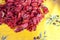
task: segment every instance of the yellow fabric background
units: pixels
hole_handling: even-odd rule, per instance
[[[47,35],[46,40],[60,40],[60,27],[58,27],[51,25],[46,25],[46,22],[44,21],[48,20],[46,18],[51,14],[59,14],[60,16],[59,12],[60,14],[59,9],[59,8],[57,4],[55,4],[52,0],[48,0],[43,4],[48,7],[49,11],[49,12],[45,17],[37,26],[37,30],[35,31],[30,32],[26,30],[24,30],[18,33],[16,33],[5,24],[0,25],[0,40],[1,40],[2,35],[3,36],[7,36],[6,40],[33,40],[33,37],[37,37],[41,32],[43,37],[39,40],[43,40],[42,39],[44,36],[44,31],[46,31],[46,37]],[[3,2],[1,1],[0,1],[1,4]]]

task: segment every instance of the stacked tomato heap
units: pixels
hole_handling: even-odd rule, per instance
[[[48,10],[45,6],[44,7],[42,3],[45,1],[41,0],[5,0],[6,3],[4,5],[0,5],[0,24],[4,23],[8,25],[10,28],[15,29],[14,31],[17,32],[21,31],[25,29],[30,30],[28,31],[36,30],[36,26],[41,20],[44,16],[44,13],[45,15],[48,11]],[[41,10],[42,8],[42,12]]]

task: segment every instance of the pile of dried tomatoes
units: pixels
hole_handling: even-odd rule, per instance
[[[5,0],[6,3],[4,5],[0,5],[0,24],[4,23],[8,25],[11,29],[16,29],[13,31],[18,32],[19,32],[25,29],[29,30],[30,31],[36,30],[36,27],[38,23],[42,20],[42,17],[43,19],[45,15],[43,14],[46,14],[48,12],[48,8],[46,7],[41,3],[45,2],[42,0]],[[41,10],[42,10],[42,11],[41,12]]]

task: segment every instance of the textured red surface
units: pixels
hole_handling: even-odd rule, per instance
[[[4,23],[7,24],[10,28],[15,29],[14,31],[17,32],[21,31],[25,29],[29,30],[30,31],[36,30],[36,25],[42,20],[42,18],[44,18],[44,15],[43,14],[46,14],[48,11],[47,7],[44,6],[43,5],[42,3],[43,3],[43,0],[5,0],[6,1],[6,4],[3,5],[2,6],[0,6],[0,24]],[[40,8],[42,8],[40,9]],[[42,11],[41,10],[42,9]],[[42,11],[43,11],[43,12]]]

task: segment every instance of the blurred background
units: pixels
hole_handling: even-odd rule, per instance
[[[16,33],[5,24],[0,25],[0,40],[60,40],[60,22],[56,22],[56,20],[59,20],[60,21],[60,0],[47,0],[43,3],[49,9],[49,13],[42,19],[42,21],[37,25],[37,30],[35,31],[30,32],[25,29],[25,30],[22,31],[21,32]],[[0,4],[4,4],[5,2],[4,0],[0,0]],[[36,39],[35,37],[38,37],[38,39]],[[40,36],[38,37],[38,36]],[[40,37],[40,38],[39,38]]]

